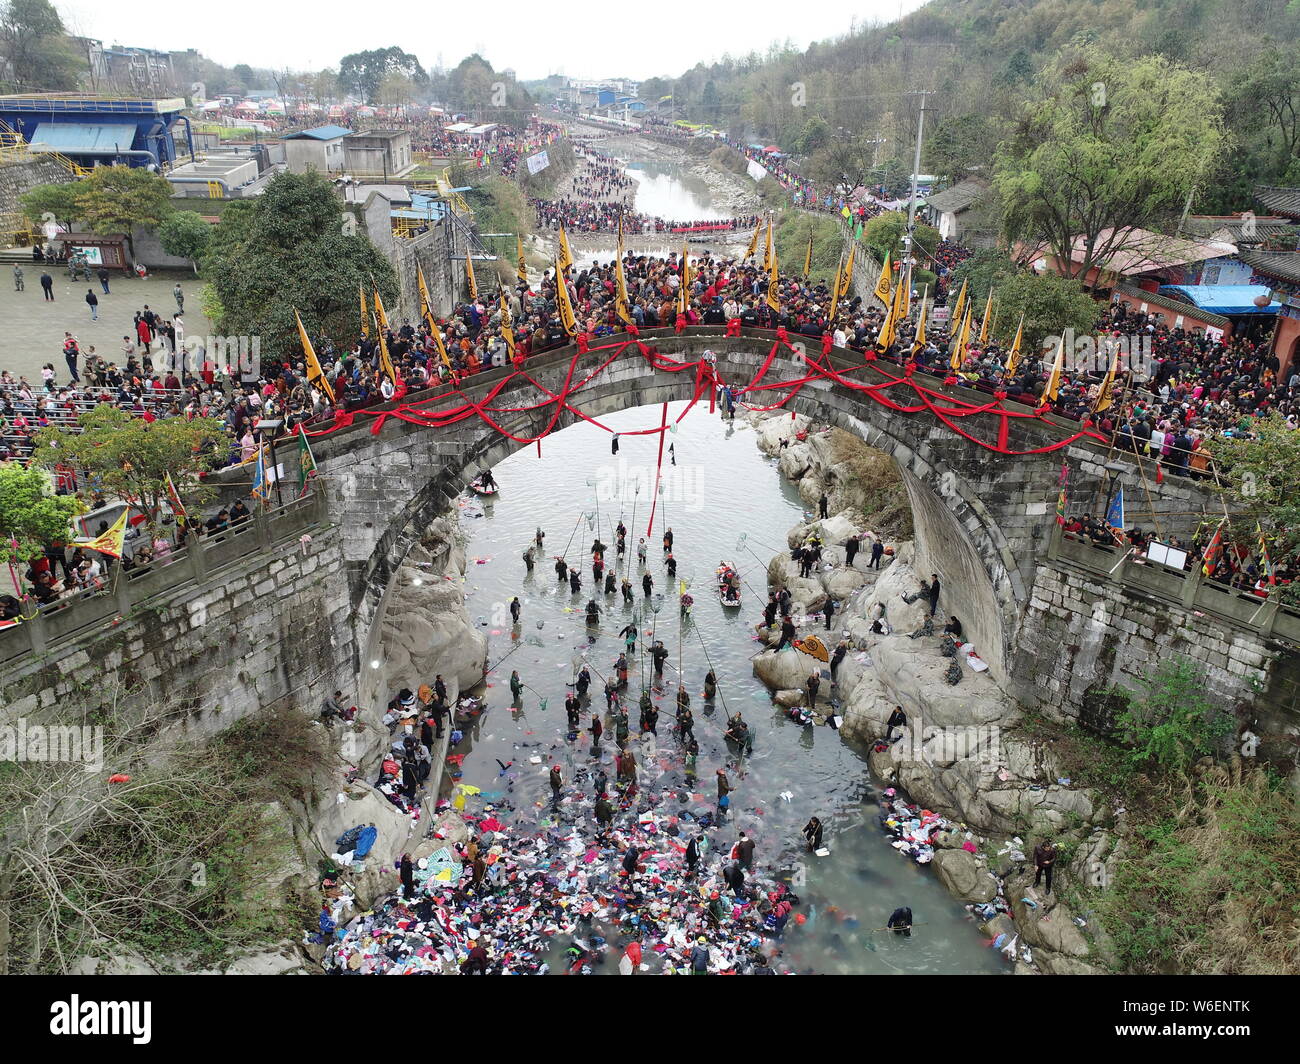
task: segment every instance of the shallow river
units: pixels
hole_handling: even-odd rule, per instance
[[[698,221],[729,217],[731,212],[713,207],[710,190],[706,182],[680,164],[624,159],[627,172],[636,183],[634,209],[641,213],[677,221]]]
[[[585,652],[593,675],[592,706],[603,710],[603,682],[623,646],[618,633],[634,614],[618,595],[595,595],[604,612],[598,629],[587,630],[583,610],[592,593],[590,544],[598,532],[614,560],[614,526],[621,518],[630,530],[621,576],[630,560],[642,646],[651,627],[671,652],[660,703],[659,760],[668,770],[656,781],[654,767],[642,760],[642,785],[686,793],[671,711],[679,666],[691,695],[700,749],[695,797],[665,808],[713,809],[713,772],[724,765],[736,788],[727,824],[712,831],[718,846],[729,846],[739,828],[756,838],[758,865],[794,869],[808,924],[787,926],[784,958],[800,970],[834,973],[1000,973],[1008,968],[983,942],[967,912],[941,887],[932,873],[894,852],[878,826],[876,801],[863,754],[828,727],[804,728],[782,716],[752,672],[750,658],[761,648],[751,631],[765,597],[765,564],[803,513],[796,494],[757,448],[752,430],[739,422],[729,426],[698,405],[665,442],[664,485],[648,544],[648,569],[665,601],[657,614],[646,606],[635,556],[637,539],[646,533],[658,437],[621,435],[619,455],[610,455],[610,435],[584,423],[544,439],[541,459],[530,445],[494,469],[502,491],[496,499],[462,498],[461,519],[468,536],[467,610],[489,635],[489,712],[467,737],[463,779],[514,807],[497,814],[529,831],[549,817],[548,765],[561,763],[567,787],[594,765],[588,734],[566,743],[565,690]],[[724,611],[710,590],[721,558],[737,563],[745,580],[745,606]],[[688,580],[697,603],[684,626],[664,566],[661,535],[671,525],[679,577]],[[742,710],[757,734],[752,756],[736,767],[722,738],[726,714]],[[658,426],[661,409],[646,407],[608,416],[602,423],[621,433]],[[829,858],[806,856],[798,830],[815,813],[828,825]],[[911,905],[918,926],[909,939],[873,932],[898,905]],[[560,553],[581,567],[583,587],[577,595],[559,584],[552,565]],[[539,524],[546,531],[546,555],[527,579],[521,555]],[[511,668],[528,684],[521,711],[506,709]],[[711,662],[721,684],[715,709],[705,705],[699,690]],[[642,671],[634,660],[630,670],[629,712],[635,732]],[[518,594],[523,611],[517,637],[513,637],[505,604]],[[602,744],[601,763],[613,781],[613,729]],[[670,466],[666,443],[674,444],[677,466]],[[670,423],[687,405],[670,405]],[[514,764],[503,777],[497,762]]]

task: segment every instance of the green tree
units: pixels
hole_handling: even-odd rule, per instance
[[[1130,748],[1129,757],[1134,766],[1155,767],[1181,776],[1200,757],[1213,753],[1219,741],[1234,730],[1233,718],[1206,696],[1205,678],[1201,670],[1189,660],[1180,658],[1162,663],[1153,676],[1140,680],[1137,694],[1120,689],[1115,692],[1128,703],[1116,718],[1120,733]]]
[[[531,95],[513,79],[497,74],[492,65],[477,54],[465,58],[447,75],[447,104],[482,119],[522,125],[532,112],[534,102]]]
[[[881,214],[869,220],[864,228],[863,239],[882,262],[887,253],[896,262],[900,261],[904,253],[903,241],[907,228],[907,213],[900,211],[893,211]],[[938,229],[917,222],[914,230],[915,240],[919,252],[916,256],[918,263],[923,264],[930,261],[939,241]]]
[[[36,465],[28,467],[15,462],[0,463],[0,556],[7,562],[21,563],[40,556],[48,545],[67,538],[72,518],[82,512],[83,508],[76,496],[55,494],[50,474]]]
[[[85,58],[78,55],[66,33],[59,14],[48,0],[10,0],[0,10],[0,51],[9,68],[8,77],[14,88],[20,91],[65,91],[77,88],[80,77],[87,69]]]
[[[379,92],[386,76],[392,73],[403,74],[411,78],[414,84],[421,87],[428,86],[428,76],[416,57],[395,46],[382,49],[375,49],[346,55],[339,61],[338,84],[346,91],[356,92],[369,104],[379,103]]]
[[[306,174],[278,174],[258,198],[229,205],[216,228],[201,270],[213,291],[221,314],[215,325],[222,334],[261,336],[264,351],[279,357],[297,354],[301,348],[293,313],[296,307],[311,333],[329,335],[350,343],[358,331],[357,287],[377,285],[388,307],[396,308],[399,288],[391,262],[361,233],[341,224],[342,204],[328,179],[316,172]]]
[[[1003,232],[1010,241],[1044,242],[1067,273],[1081,277],[1142,239],[1139,230],[1159,228],[1177,210],[1223,142],[1221,111],[1214,86],[1207,75],[1175,65],[1162,57],[1119,58],[1092,47],[1063,53],[1038,80],[1035,95],[996,158],[995,185],[1001,199]]]
[[[164,250],[169,254],[190,259],[195,273],[199,273],[198,262],[211,241],[212,233],[211,225],[193,211],[178,210],[158,227],[158,238]]]
[[[783,272],[793,274],[802,273],[807,251],[809,236],[813,238],[813,255],[811,278],[813,284],[824,281],[828,286],[833,283],[841,255],[846,251],[845,242],[837,223],[832,219],[800,211],[788,210],[782,212],[774,229],[778,258]]]
[[[162,418],[149,423],[117,407],[105,403],[79,415],[80,433],[71,433],[54,426],[38,432],[32,464],[49,468],[61,460],[83,469],[100,485],[106,496],[134,501],[147,515],[151,523],[155,523],[167,494],[166,484],[169,473],[186,506],[203,504],[215,496],[215,490],[197,479],[196,473],[213,468],[214,459],[225,459],[226,433],[220,420],[209,418]]]
[[[829,142],[831,134],[830,126],[825,119],[819,116],[814,116],[809,118],[792,144],[792,151],[799,154],[810,154],[822,148]]]
[[[68,222],[78,217],[76,201],[78,186],[76,182],[68,182],[35,186],[19,196],[24,215],[34,224],[39,225],[47,221],[47,215],[53,215],[57,221]]]
[[[999,121],[985,113],[978,112],[946,117],[939,122],[932,133],[927,134],[924,144],[923,164],[925,171],[945,178],[954,183],[979,170],[986,169],[991,162],[997,149],[1001,132]]]
[[[99,166],[75,185],[75,206],[78,218],[97,234],[125,233],[134,256],[132,231],[136,226],[155,229],[174,211],[170,200],[171,186],[165,178],[141,168],[124,166]]]
[[[955,269],[949,291],[955,293],[965,281],[977,315],[982,313],[989,291],[993,290],[996,312],[995,337],[1006,346],[1013,340],[1022,312],[1025,318],[1022,348],[1026,353],[1040,351],[1045,338],[1063,334],[1068,328],[1078,335],[1089,335],[1095,331],[1098,311],[1096,301],[1084,290],[1080,281],[1050,273],[1039,275],[1013,262],[1004,252],[994,249],[983,249]]]

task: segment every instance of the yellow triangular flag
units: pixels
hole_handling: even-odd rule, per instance
[[[874,292],[876,296],[887,308],[890,304],[892,292],[891,287],[891,273],[890,256],[887,252]]]
[[[330,382],[326,379],[308,335],[299,314],[295,309],[295,318],[304,352],[307,369],[308,384],[318,386],[331,404],[335,403],[335,397]]]
[[[988,339],[993,300],[993,290],[991,286],[987,299],[986,306],[982,320],[978,340],[982,346]]]
[[[576,339],[578,332],[578,327],[567,289],[567,284],[559,269],[557,260],[556,289],[557,307],[559,311],[562,325],[571,340]]]
[[[1022,311],[1015,336],[1005,364],[1005,376],[1010,377],[1014,375],[1020,358],[1023,333],[1023,323],[1024,315]]]
[[[559,251],[557,262],[557,269],[561,276],[567,277],[567,272],[573,266],[574,261],[567,238],[567,234],[563,224],[561,224],[558,237]]]

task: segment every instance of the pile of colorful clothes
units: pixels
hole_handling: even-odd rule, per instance
[[[713,816],[681,808],[664,814],[653,808],[621,815],[617,827],[594,839],[581,819],[542,814],[535,830],[511,829],[497,817],[509,814],[499,795],[467,789],[476,808],[461,813],[472,832],[465,846],[445,847],[415,862],[412,897],[404,899],[401,891],[334,931],[323,964],[330,974],[386,974],[451,973],[518,974],[622,972],[687,973],[703,965],[712,973],[781,973],[780,936],[800,900],[786,884],[763,872],[740,872],[734,854],[712,851],[707,830]],[[694,875],[688,871],[686,852],[692,838],[701,856]]]

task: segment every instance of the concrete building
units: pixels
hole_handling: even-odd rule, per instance
[[[385,178],[400,178],[417,168],[412,153],[410,133],[406,130],[389,130],[374,130],[352,133],[344,141],[345,168],[349,172],[372,176],[379,175]]]
[[[341,173],[347,169],[345,140],[352,132],[342,126],[328,125],[289,134],[282,138],[287,166],[290,172],[302,173],[312,169],[325,173]]]
[[[99,40],[82,37],[72,38],[73,43],[84,53],[89,70],[91,87],[96,91],[114,91],[145,95],[157,95],[177,89],[177,79],[171,52],[147,48],[113,45],[106,48]]]
[[[237,151],[214,152],[201,160],[178,166],[165,176],[174,187],[173,194],[180,197],[226,198],[246,198],[260,194],[272,175],[272,171],[262,169],[260,156],[251,150]]]

